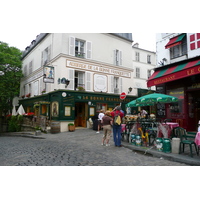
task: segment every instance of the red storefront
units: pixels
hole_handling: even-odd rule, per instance
[[[155,69],[154,73],[148,80],[147,85],[148,87],[155,86],[158,92],[163,93],[174,96],[179,98],[179,101],[177,103],[167,104],[165,105],[163,118],[171,118],[174,122],[178,122],[180,126],[184,128],[188,131],[196,131],[197,129],[198,123],[200,119],[200,56],[194,58],[186,60],[172,64],[163,66]]]

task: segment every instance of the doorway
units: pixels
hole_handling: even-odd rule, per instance
[[[190,130],[196,131],[198,126],[198,123],[200,119],[200,95],[199,91],[195,91],[197,92],[192,92],[188,94],[188,106],[189,122],[189,126]]]
[[[87,127],[87,120],[88,112],[87,105],[86,103],[78,102],[80,103],[75,103],[75,126],[78,127]]]

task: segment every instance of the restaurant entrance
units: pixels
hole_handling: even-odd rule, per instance
[[[79,103],[75,103],[75,126],[78,127],[86,127],[87,125],[88,108],[87,106],[88,106],[87,104],[82,102],[77,102]]]
[[[192,91],[194,92],[189,92],[188,95],[188,113],[189,125],[188,123],[189,127],[189,130],[196,131],[197,131],[198,121],[199,123],[200,117],[200,92],[198,91]]]

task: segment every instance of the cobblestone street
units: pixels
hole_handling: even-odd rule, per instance
[[[107,147],[105,146],[101,146],[102,133],[98,134],[94,131],[90,129],[78,129],[74,132],[67,132],[55,134],[41,134],[46,139],[40,139],[24,137],[13,137],[6,136],[0,137],[0,166],[186,166],[186,164],[171,161],[150,156],[143,155],[135,152],[127,148],[123,147],[115,147],[113,144],[113,139],[111,136],[111,145]]]

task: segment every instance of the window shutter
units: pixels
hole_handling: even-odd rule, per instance
[[[33,61],[32,60],[29,64],[29,74],[33,73],[32,72]]]
[[[123,91],[122,88],[122,78],[119,78],[119,92],[121,93]]]
[[[116,65],[116,51],[115,49],[113,54],[115,55],[113,55],[114,61],[113,59],[113,64]]]
[[[38,86],[38,81],[35,81],[34,86],[34,95],[38,95],[39,94],[38,90],[39,84]]]
[[[75,37],[70,36],[69,39],[69,55],[75,56]]]
[[[48,48],[47,63],[48,61],[49,63],[51,56],[51,44]]]
[[[89,41],[87,41],[86,44],[86,57],[87,59],[91,59],[92,57],[92,43]]]
[[[86,88],[84,88],[88,91],[91,91],[91,73],[90,72],[86,72]]]
[[[122,51],[119,51],[119,64],[121,67],[122,63]]]
[[[114,76],[110,76],[110,92],[113,93],[114,93]]]
[[[41,78],[40,81],[40,87],[39,85],[40,89],[39,88],[40,94],[44,88],[43,87],[44,83],[43,82],[43,78]]]
[[[44,62],[44,51],[42,51],[41,58],[41,65],[43,68]]]
[[[68,79],[70,82],[68,86],[67,85],[67,89],[74,90],[74,69],[68,69],[68,75],[69,73],[68,78]]]

